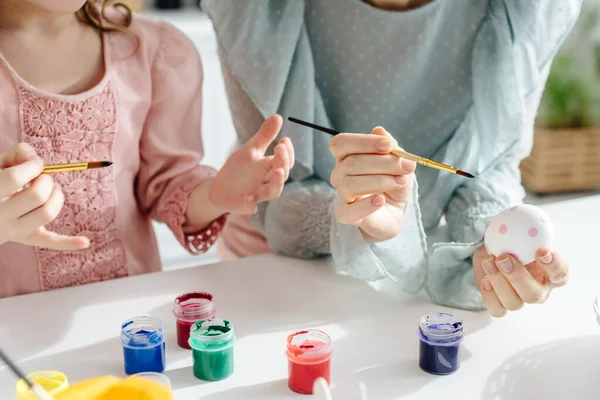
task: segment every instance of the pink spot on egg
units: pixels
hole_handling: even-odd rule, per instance
[[[545,224],[547,222],[545,218],[543,216],[540,218],[541,222]]]
[[[503,235],[507,233],[508,227],[507,229],[507,225],[503,224],[501,225],[500,225],[499,229],[499,233]]]
[[[512,211],[514,211],[518,209],[520,207],[516,206],[514,206],[509,209]]]
[[[537,228],[533,227],[528,230],[528,235],[533,238],[534,236],[535,238],[538,234],[538,232]]]

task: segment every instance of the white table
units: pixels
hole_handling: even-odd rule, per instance
[[[460,370],[452,376],[438,377],[423,373],[417,366],[418,342],[416,331],[419,317],[426,313],[445,309],[430,303],[424,295],[411,297],[381,289],[377,291],[365,283],[334,274],[326,261],[307,262],[271,256],[251,258],[230,263],[159,273],[20,297],[0,300],[0,343],[25,370],[57,369],[66,373],[71,381],[107,374],[124,376],[119,331],[121,322],[134,315],[149,314],[164,318],[167,330],[167,366],[177,399],[302,399],[287,389],[284,345],[287,334],[298,328],[317,327],[326,330],[334,340],[332,379],[336,399],[351,400],[359,398],[349,395],[359,381],[366,383],[370,400],[381,399],[595,399],[600,398],[600,384],[596,381],[600,357],[600,333],[591,306],[600,288],[600,255],[600,195],[545,206],[557,228],[557,247],[572,264],[572,278],[570,284],[554,293],[544,306],[529,306],[500,320],[493,320],[484,313],[454,311],[464,319],[466,333]],[[171,313],[172,301],[176,294],[193,289],[208,290],[216,296],[218,317],[232,320],[237,332],[235,374],[227,380],[211,383],[196,380],[191,373],[191,353],[176,346],[174,334],[174,323]],[[13,399],[15,380],[6,368],[0,367],[0,399]]]

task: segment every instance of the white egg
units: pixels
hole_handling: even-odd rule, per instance
[[[535,261],[537,251],[542,248],[551,246],[554,233],[553,223],[547,213],[540,208],[530,205],[518,205],[505,210],[492,219],[486,230],[484,242],[488,253],[497,257],[503,254],[513,254],[521,263],[525,265]]]

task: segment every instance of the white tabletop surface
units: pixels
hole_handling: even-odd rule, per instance
[[[234,400],[311,398],[291,393],[287,387],[287,366],[284,352],[286,336],[295,329],[315,327],[324,329],[333,337],[332,382],[335,399],[352,400],[359,380],[366,384],[369,399],[600,399],[600,385],[597,380],[600,363],[600,330],[591,306],[600,288],[600,195],[543,206],[553,219],[556,229],[556,247],[572,264],[572,276],[570,284],[555,292],[544,306],[529,306],[500,320],[492,320],[487,314],[450,310],[463,318],[466,334],[463,344],[462,365],[455,375],[439,377],[426,374],[418,368],[418,341],[416,333],[419,318],[425,313],[446,310],[432,303],[423,295],[409,297],[383,287],[377,290],[363,282],[335,274],[328,262],[295,260],[272,256],[258,257],[227,263],[134,277],[84,286],[0,300],[0,344],[24,370],[56,369],[66,373],[71,381],[107,374],[124,376],[121,344],[119,340],[120,323],[133,316],[147,314],[158,316],[165,321],[167,332],[167,375],[171,378],[176,399]],[[176,346],[172,301],[177,294],[189,290],[208,290],[216,296],[218,317],[231,320],[237,332],[234,375],[225,381],[206,383],[193,378],[191,353]],[[15,380],[5,367],[0,367],[0,399],[13,399]]]

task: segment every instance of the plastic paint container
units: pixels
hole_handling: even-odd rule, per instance
[[[143,372],[132,375],[129,379],[134,378],[141,378],[149,380],[164,386],[170,390],[172,389],[171,382],[170,378],[162,373],[152,372]]]
[[[211,294],[204,292],[190,292],[178,296],[174,301],[173,313],[176,319],[177,342],[180,347],[187,349],[191,349],[188,342],[190,333],[191,326],[195,323],[201,320],[212,319],[215,317],[215,305]]]
[[[165,370],[166,360],[166,352],[164,336],[163,323],[160,319],[148,316],[135,317],[123,323],[121,330],[121,338],[123,349],[125,372],[129,375],[136,374],[142,372],[156,372],[161,373]]]
[[[420,321],[419,327],[420,349],[419,365],[422,370],[431,374],[440,375],[444,375],[451,374],[458,370],[460,363],[460,344],[464,338],[462,320],[451,314],[445,313],[436,313],[423,316]]]
[[[69,387],[68,380],[65,374],[57,371],[47,370],[42,371],[38,371],[25,375],[29,380],[40,385],[44,389],[51,395],[54,396],[61,392],[65,391]],[[32,392],[24,380],[18,380],[16,387],[16,400],[38,400],[37,395]]]
[[[222,380],[232,375],[234,368],[234,344],[235,340],[234,329],[228,320],[218,320],[208,319],[199,321],[193,325],[190,331],[190,335],[189,344],[192,349],[193,363],[193,373],[196,378],[206,381],[215,381]]]
[[[328,385],[330,382],[330,365],[332,353],[332,346],[331,339],[326,333],[319,330],[302,330],[290,334],[287,339],[287,348],[286,355],[288,359],[288,386],[293,391],[302,394],[312,394],[314,382],[319,378],[325,379]]]

